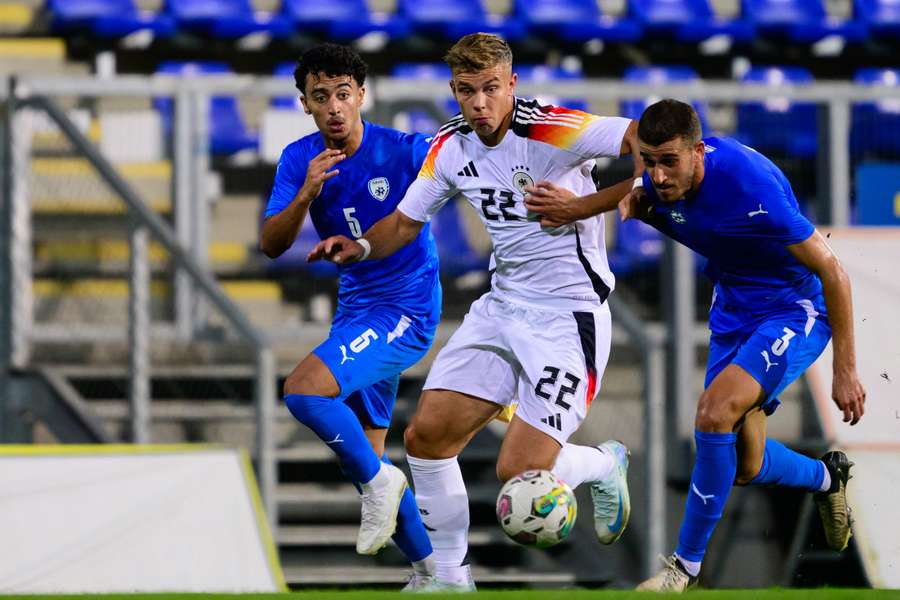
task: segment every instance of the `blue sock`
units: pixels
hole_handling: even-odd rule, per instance
[[[285,403],[294,417],[309,428],[336,453],[341,463],[341,467],[352,482],[365,483],[370,481],[380,469],[380,462],[364,432],[358,418],[344,402],[331,398],[310,395],[291,394],[284,396]]]
[[[825,475],[825,466],[821,461],[807,457],[787,448],[778,441],[767,439],[760,471],[750,483],[754,485],[774,485],[800,488],[815,492],[822,486]]]
[[[696,458],[687,499],[684,517],[681,526],[676,554],[687,561],[698,562],[702,561],[710,537],[721,516],[736,474],[737,465],[735,433],[710,433],[695,431],[696,449]]]
[[[402,498],[397,519],[397,528],[392,539],[411,562],[420,561],[432,554],[433,550],[418,509],[412,490],[408,486]],[[386,454],[380,459],[387,464],[392,464]]]

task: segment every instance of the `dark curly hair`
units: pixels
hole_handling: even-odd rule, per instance
[[[333,77],[347,75],[353,78],[360,87],[364,84],[367,72],[367,65],[355,51],[346,46],[330,43],[324,43],[315,46],[304,52],[299,59],[294,74],[295,84],[300,93],[305,94],[305,84],[307,75],[323,73]]]

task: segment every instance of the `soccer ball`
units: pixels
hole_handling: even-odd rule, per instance
[[[569,486],[547,470],[531,470],[520,474],[505,483],[498,496],[496,506],[497,518],[504,532],[512,539],[520,544],[542,548],[553,546],[563,540],[571,531],[576,520],[577,506],[575,495]]]

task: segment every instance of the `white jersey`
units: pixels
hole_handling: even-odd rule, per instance
[[[495,147],[485,146],[460,115],[452,119],[436,133],[419,174],[398,206],[399,210],[416,221],[427,222],[453,195],[463,194],[479,213],[492,240],[495,271],[491,282],[494,295],[512,302],[560,311],[589,310],[604,302],[614,286],[614,278],[609,269],[605,249],[603,216],[597,216],[558,228],[540,227],[539,216],[525,209],[522,188],[542,180],[548,180],[579,195],[594,193],[595,189],[590,173],[596,156],[618,157],[630,119],[600,116],[556,106],[540,106],[537,102],[515,98],[511,127]]]

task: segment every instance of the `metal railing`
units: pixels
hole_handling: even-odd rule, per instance
[[[262,494],[270,523],[274,526],[277,522],[275,453],[272,429],[276,404],[276,375],[274,355],[268,340],[222,290],[213,277],[183,245],[168,225],[150,209],[118,172],[56,104],[46,97],[19,87],[12,80],[5,101],[8,129],[12,132],[17,110],[28,108],[45,111],[72,145],[96,170],[98,174],[127,206],[131,220],[129,240],[130,252],[129,285],[129,340],[130,356],[129,397],[131,405],[131,428],[134,441],[141,444],[149,441],[149,399],[150,272],[148,252],[148,237],[152,236],[168,253],[171,259],[203,294],[254,348],[256,363],[254,397],[257,414],[256,455]],[[11,270],[6,274],[13,285],[12,294],[13,298],[31,295],[22,282],[30,279],[30,260],[14,260],[4,264]],[[28,214],[28,199],[17,194],[10,179],[4,195],[5,208],[17,214]],[[8,248],[21,250],[28,227],[5,218]],[[19,337],[12,337],[12,355],[27,356],[26,341]],[[3,155],[15,157],[14,144],[6,144]],[[10,307],[11,318],[16,319],[16,312]],[[18,170],[10,162],[11,172]]]

